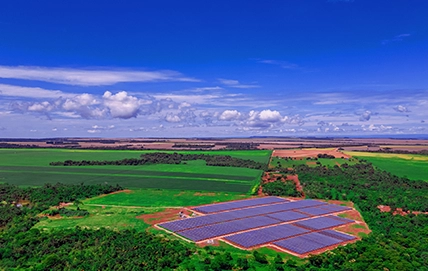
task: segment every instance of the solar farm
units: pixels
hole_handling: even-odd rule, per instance
[[[198,206],[189,209],[197,216],[156,224],[161,228],[176,235],[196,243],[209,242],[216,239],[223,241],[241,249],[247,250],[266,246],[301,257],[320,252],[356,240],[355,236],[333,230],[338,227],[356,222],[336,215],[353,209],[352,208],[309,199],[305,200],[295,200],[276,197],[264,197]]]

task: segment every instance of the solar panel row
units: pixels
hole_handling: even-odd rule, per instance
[[[294,213],[282,214],[278,214],[280,212],[314,206],[321,206],[327,203],[314,200],[301,200],[303,201],[287,202],[274,204],[236,210],[207,215],[179,220],[160,224],[163,227],[174,232],[177,232],[194,228],[227,221],[248,217],[263,215],[267,214],[271,217],[284,221],[289,221],[301,218],[305,218],[306,216],[294,214],[295,219],[291,216]]]
[[[341,243],[344,241],[339,239],[338,239],[319,233],[311,233],[299,236],[286,239],[281,241],[275,242],[273,244],[279,247],[299,254],[303,254],[307,253],[326,247]]]
[[[280,220],[284,222],[292,221],[301,219],[309,217],[309,216],[298,212],[292,211],[283,211],[285,212],[280,212],[268,214],[267,216],[270,217]]]
[[[320,230],[335,227],[353,222],[355,221],[347,219],[346,219],[333,216],[327,216],[323,217],[318,217],[293,223],[293,224],[297,226],[302,227],[313,230]]]
[[[226,240],[248,249],[249,248],[261,245],[282,239],[309,232],[308,230],[288,224],[283,225],[279,225],[262,229],[258,229],[242,233],[237,234],[223,238]]]
[[[327,205],[320,206],[320,208],[328,210],[331,210],[333,212],[338,212],[342,211],[351,210],[352,208],[344,206],[340,206],[335,204],[325,204]]]
[[[356,239],[356,237],[354,236],[339,232],[332,230],[323,230],[325,231],[321,231],[318,233],[328,236],[345,241],[350,241]]]
[[[187,238],[196,242],[224,235],[230,234],[236,232],[243,231],[255,228],[266,226],[281,223],[278,220],[263,216],[256,216],[258,217],[245,218],[243,219],[230,221],[207,226],[188,230],[182,231],[178,233]]]
[[[260,205],[271,204],[283,202],[288,202],[289,200],[277,197],[266,197],[262,198],[259,198],[243,200],[214,204],[196,207],[192,209],[196,210],[195,211],[201,212],[206,214],[220,212],[235,209],[241,208],[245,208]]]
[[[306,208],[298,209],[299,212],[302,212],[313,216],[317,215],[321,215],[328,214],[333,212],[335,212],[330,210],[324,209],[323,209],[316,207],[310,207]]]

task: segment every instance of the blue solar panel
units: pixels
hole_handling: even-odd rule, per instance
[[[212,238],[237,232],[265,226],[272,225],[280,223],[278,220],[263,216],[256,216],[258,217],[245,218],[243,219],[230,221],[207,226],[198,228],[191,229],[179,232],[179,234],[187,238],[196,242],[201,241],[207,239],[212,239]]]
[[[214,218],[216,217],[208,216],[199,216],[201,217],[187,218],[184,219],[158,224],[162,227],[174,232],[177,232],[183,230],[201,226],[212,224],[217,222],[218,221]]]
[[[240,208],[245,208],[260,205],[279,203],[284,202],[288,202],[288,200],[282,198],[276,197],[266,197],[262,198],[258,198],[242,200],[230,202],[220,203],[202,206],[192,208],[196,211],[207,214],[210,213],[222,212],[225,211]]]
[[[270,217],[280,220],[284,222],[285,222],[307,218],[308,216],[304,214],[292,211],[283,211],[285,212],[280,212],[268,214],[267,216]]]
[[[324,217],[319,217],[293,223],[294,225],[302,227],[313,230],[318,230],[336,227],[342,225],[352,222],[355,222],[352,220],[344,219],[332,216],[328,216]]]
[[[302,212],[311,215],[315,216],[316,215],[322,215],[334,212],[334,211],[323,209],[316,207],[308,207],[310,208],[306,208],[298,209],[299,212]]]
[[[323,209],[330,210],[333,212],[338,212],[342,211],[351,210],[352,208],[344,206],[340,206],[335,204],[329,204],[321,206],[318,207]]]
[[[350,241],[356,239],[356,237],[351,235],[339,232],[332,230],[323,230],[325,231],[321,231],[318,233],[328,236],[345,241]]]
[[[284,225],[279,225],[275,226],[241,233],[226,237],[224,239],[240,246],[247,248],[257,246],[278,240],[294,236],[305,233],[310,231],[288,224]]]
[[[299,236],[290,238],[273,243],[275,245],[279,247],[299,254],[303,254],[307,253],[326,247],[341,243],[344,241],[342,240],[331,237],[318,233],[310,233]]]

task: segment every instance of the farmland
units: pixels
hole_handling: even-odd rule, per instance
[[[77,150],[55,149],[1,149],[0,154],[0,181],[19,185],[36,186],[46,183],[81,183],[90,184],[101,183],[118,184],[130,188],[149,188],[206,191],[224,191],[245,193],[249,191],[260,178],[262,171],[253,169],[232,167],[220,167],[206,166],[205,161],[197,160],[179,164],[156,164],[140,166],[101,166],[93,167],[89,166],[75,167],[52,167],[48,164],[53,161],[76,160],[115,160],[129,158],[137,158],[142,154],[156,151],[125,151],[103,150]],[[200,153],[218,155],[229,155],[233,157],[252,160],[265,163],[269,160],[270,151],[226,151],[204,152],[195,152]],[[190,151],[177,152],[180,153],[196,153]]]
[[[370,162],[376,167],[382,170],[384,170],[401,177],[406,177],[412,180],[421,180],[428,181],[428,156],[419,155],[411,154],[401,154],[383,153],[361,152],[345,152],[348,154],[361,159],[364,159]]]

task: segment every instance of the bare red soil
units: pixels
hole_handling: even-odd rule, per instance
[[[169,209],[165,209],[164,211],[151,214],[144,214],[136,217],[137,219],[141,219],[146,223],[150,225],[154,225],[160,223],[169,221],[176,220],[179,218],[179,214],[180,210],[184,215],[189,216],[192,214],[189,210],[182,208],[184,209],[177,209],[171,208]]]
[[[401,208],[396,208],[396,209],[393,213],[393,215],[399,215],[404,216],[412,213],[417,215],[418,214],[428,214],[428,212],[412,211],[405,211]],[[391,212],[391,207],[389,206],[384,205],[380,205],[376,207],[382,212]]]
[[[346,158],[350,158],[350,156],[346,154],[343,153],[336,148],[334,149],[311,149],[289,150],[274,150],[272,154],[273,157],[285,157],[300,158],[311,157],[315,158],[319,154],[326,154],[334,156],[335,158],[339,158],[343,157]]]

